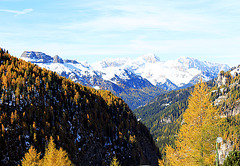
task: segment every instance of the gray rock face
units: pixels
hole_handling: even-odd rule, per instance
[[[57,55],[56,54],[53,58],[53,63],[64,63],[63,59],[61,58]]]
[[[33,59],[37,59],[36,52],[32,51],[24,51],[21,56],[21,57]]]
[[[236,103],[234,107],[235,108],[227,108],[223,113],[223,117],[232,117],[240,114],[240,100],[239,100],[237,101],[236,102]]]
[[[51,56],[45,54],[45,53],[33,51],[24,51],[21,56],[20,58],[27,58],[31,59],[30,61],[34,63],[50,63],[54,60],[53,59]]]
[[[227,83],[226,78],[227,77],[223,77],[225,76],[220,73],[218,76],[217,81],[218,88],[219,87],[223,85],[226,85],[226,81]]]

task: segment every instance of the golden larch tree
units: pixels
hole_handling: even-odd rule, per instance
[[[168,165],[192,165],[190,166],[199,165],[212,165],[215,160],[215,144],[218,132],[218,120],[219,118],[217,109],[215,109],[211,103],[207,85],[201,81],[197,85],[196,83],[194,90],[189,98],[189,102],[187,110],[184,112],[182,125],[178,134],[176,141],[176,148],[174,149],[170,146],[166,146],[166,161]]]
[[[56,148],[56,144],[55,146],[54,140],[51,136],[47,147],[45,151],[45,154],[43,158],[43,165],[46,166],[71,166],[72,164],[69,158],[68,157],[67,153],[61,148],[58,150]]]
[[[37,150],[32,147],[34,146],[31,146],[28,152],[29,153],[26,153],[22,161],[22,166],[36,166],[41,165],[40,157],[40,153],[37,153]]]
[[[119,161],[118,161],[116,156],[114,156],[110,164],[110,166],[120,166]]]
[[[54,165],[54,164],[56,157],[56,147],[55,147],[56,145],[54,144],[52,136],[51,136],[48,144],[46,148],[45,153],[43,160],[43,162],[44,162],[46,166],[48,165],[51,166],[49,165]]]
[[[28,153],[25,154],[25,156],[22,161],[22,166],[71,166],[72,164],[70,160],[66,151],[64,151],[61,147],[58,151],[56,148],[56,146],[52,137],[51,136],[48,144],[45,150],[45,154],[43,158],[40,161],[40,154],[41,153],[37,154],[37,151],[31,146]]]
[[[65,151],[61,148],[60,148],[57,153],[56,156],[57,154],[56,159],[57,157],[56,164],[54,165],[59,166],[71,166],[72,164],[69,158],[68,159],[68,155],[66,151]]]

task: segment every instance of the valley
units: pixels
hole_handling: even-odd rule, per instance
[[[143,56],[136,60],[123,59],[103,61],[95,64],[94,68],[89,64],[74,60],[64,60],[57,56],[52,57],[40,52],[25,52],[19,60],[1,48],[1,95],[0,104],[1,114],[0,118],[1,132],[1,164],[19,164],[24,155],[31,146],[43,155],[47,151],[43,148],[48,144],[48,140],[54,138],[57,148],[63,148],[69,156],[72,163],[78,165],[94,164],[101,165],[108,165],[115,155],[122,165],[155,164],[169,162],[169,147],[177,148],[176,140],[179,132],[184,123],[184,115],[189,106],[189,99],[193,93],[198,79],[205,81],[208,89],[209,102],[217,109],[221,119],[218,133],[225,141],[220,145],[219,154],[220,161],[222,165],[230,151],[238,150],[240,143],[238,139],[240,122],[239,107],[240,100],[239,85],[240,70],[239,66],[228,70],[229,66],[205,62],[190,58],[180,58],[176,61],[166,62],[172,64],[171,71],[178,69],[178,76],[186,79],[174,86],[174,90],[158,86],[160,81],[152,79],[144,75],[147,70],[141,73],[141,67],[147,69],[151,63],[155,70],[158,64],[165,65],[158,58],[152,55]],[[149,75],[156,76],[156,72],[148,70]],[[128,105],[137,108],[132,111]],[[177,62],[178,67],[174,66],[173,62]],[[148,94],[151,98],[145,99]]]
[[[240,49],[239,45],[240,39],[239,23],[240,11],[240,0],[223,1],[202,0],[198,1],[182,0],[161,1],[137,0],[126,1],[118,0],[111,1],[105,0],[59,0],[43,0],[39,1],[21,0],[0,0],[0,16],[1,20],[0,35],[0,166],[214,166],[240,166]]]

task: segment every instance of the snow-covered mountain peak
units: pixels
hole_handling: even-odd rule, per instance
[[[176,60],[176,61],[178,65],[183,67],[185,70],[193,68],[195,68],[199,70],[201,70],[202,67],[207,65],[206,64],[205,62],[202,62],[194,58],[189,57],[185,57],[183,56],[179,58]]]
[[[57,55],[56,54],[53,58],[53,63],[64,63],[63,59]]]
[[[147,63],[155,63],[160,61],[160,58],[158,57],[154,54],[150,53],[151,54],[146,54],[142,56],[141,55],[138,59],[137,57],[137,60],[141,60]]]

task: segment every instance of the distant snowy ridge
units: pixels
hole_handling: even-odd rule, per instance
[[[200,61],[196,59],[187,57],[181,57],[176,60],[170,60],[165,62],[161,62],[159,58],[152,54],[148,54],[140,57],[136,59],[125,58],[121,59],[110,59],[95,63],[93,66],[94,70],[100,71],[104,73],[104,78],[107,80],[111,80],[115,75],[122,76],[122,71],[127,70],[132,72],[150,81],[153,85],[158,86],[162,85],[170,81],[171,83],[175,84],[179,88],[190,83],[197,75],[201,75],[205,82],[216,77],[221,70],[227,71],[230,68],[227,65]]]

